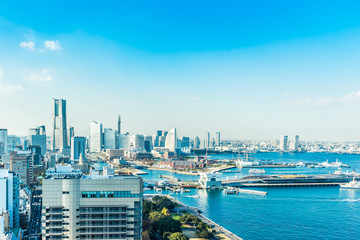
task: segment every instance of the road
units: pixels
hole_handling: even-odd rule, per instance
[[[29,240],[35,240],[40,239],[41,227],[41,218],[42,202],[42,198],[41,196],[42,192],[41,188],[34,188],[32,197],[31,216],[31,218],[29,223],[28,232]]]

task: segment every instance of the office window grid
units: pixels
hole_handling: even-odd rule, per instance
[[[82,192],[82,198],[128,198],[141,197],[141,194],[133,194],[129,191],[91,191],[87,192]]]

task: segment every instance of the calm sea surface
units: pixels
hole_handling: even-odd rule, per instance
[[[315,239],[338,240],[343,239],[356,240],[360,239],[360,190],[341,189],[337,187],[282,187],[277,188],[251,188],[268,192],[268,196],[259,196],[246,194],[226,195],[220,190],[193,190],[189,193],[177,194],[165,191],[162,193],[172,195],[185,204],[199,208],[204,212],[203,214],[245,240],[259,239],[285,239],[302,240]],[[332,161],[338,160],[352,167],[343,169],[343,171],[354,169],[360,173],[360,155],[342,155],[319,153],[256,153],[256,159],[266,159],[278,162],[289,162],[296,163],[300,161],[307,162],[322,162],[327,160]],[[311,174],[332,172],[337,169],[295,168],[297,169],[265,169],[267,174],[302,173]],[[198,180],[198,176],[181,175],[165,171],[146,170],[150,175],[143,175],[144,180],[157,181],[161,174],[174,176],[182,180]],[[225,173],[221,174],[222,179],[246,176],[249,169],[242,169],[240,173]],[[227,155],[212,155],[211,159],[230,159],[237,156]]]

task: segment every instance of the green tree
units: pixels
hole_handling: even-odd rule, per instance
[[[150,212],[149,217],[150,222],[157,222],[163,217],[165,216],[159,212]]]
[[[165,232],[173,232],[171,233],[177,232],[181,232],[181,224],[180,222],[175,220],[172,217],[168,216],[164,216],[163,214],[163,216],[160,220],[156,222],[158,228],[158,232],[159,230],[160,234],[163,234]]]
[[[156,211],[157,206],[153,202],[146,200],[144,200],[143,209],[143,216],[146,217],[148,216],[150,212]]]
[[[213,234],[211,233],[207,230],[201,230],[203,231],[198,231],[196,234],[198,238],[204,238],[209,239],[213,237]]]
[[[159,200],[156,202],[157,208],[157,209],[161,211],[164,207],[170,210],[175,208],[176,205],[169,199],[165,197],[163,197],[163,198]]]
[[[202,222],[201,222],[197,225],[196,229],[200,231],[205,230],[206,230],[206,225]]]
[[[175,232],[177,233],[173,233],[167,238],[170,240],[189,240],[189,238],[183,234],[179,232]]]
[[[169,232],[164,232],[162,236],[163,238],[163,240],[168,240],[168,237],[173,233]]]

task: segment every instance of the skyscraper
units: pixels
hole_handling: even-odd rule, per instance
[[[171,129],[168,133],[167,133],[165,141],[165,148],[168,148],[170,151],[175,152],[175,151],[177,144],[177,139],[176,128]]]
[[[210,132],[206,132],[205,137],[205,148],[211,147],[210,146]]]
[[[220,136],[220,132],[216,132],[215,145],[215,146],[219,147],[220,145],[220,140],[221,142]]]
[[[68,147],[67,136],[67,131],[66,104],[66,100],[60,99],[53,99],[53,138],[52,140],[53,150],[61,150]]]
[[[289,150],[297,152],[299,149],[299,135],[295,135],[291,141],[290,140],[290,145]]]
[[[143,184],[142,178],[135,176],[115,176],[110,173],[107,175],[83,175],[77,171],[65,170],[58,173],[47,174],[47,177],[43,181],[42,220],[42,239],[47,240],[49,235],[54,239],[123,239],[140,240],[142,228],[142,206]]]
[[[7,129],[0,129],[0,156],[5,153],[7,153]]]
[[[76,160],[78,160],[80,157],[80,153],[84,159],[85,158],[86,140],[86,138],[84,137],[72,137],[71,142],[71,159]]]
[[[118,127],[117,132],[120,136],[121,132],[121,118],[119,114],[118,119],[118,124],[117,129]]]
[[[104,128],[104,149],[116,149],[116,144],[117,132],[114,130],[110,128]]]
[[[19,180],[17,175],[13,172],[9,171],[9,169],[0,169],[0,187],[1,191],[0,198],[0,211],[3,210],[9,211],[10,215],[10,228],[15,228],[19,227],[20,222],[19,213]]]
[[[288,136],[281,136],[280,139],[280,145],[279,147],[280,151],[287,151],[288,149]]]
[[[33,183],[33,173],[34,159],[32,154],[28,151],[24,151],[22,152],[11,152],[10,157],[10,170],[16,173],[19,177],[20,183],[29,186]]]
[[[68,126],[67,131],[67,142],[69,147],[71,147],[71,141],[72,137],[76,136],[74,134],[74,127],[70,126]]]
[[[92,121],[90,125],[90,148],[91,152],[101,152],[103,148],[103,125],[94,121]]]
[[[197,135],[194,140],[194,148],[200,148],[200,146],[201,142],[199,137]]]

